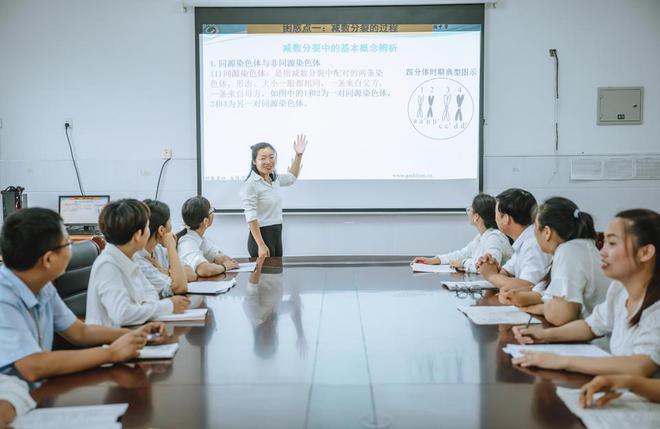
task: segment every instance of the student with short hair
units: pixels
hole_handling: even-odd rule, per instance
[[[502,291],[520,288],[530,289],[535,285],[540,282],[547,272],[551,262],[551,256],[541,250],[535,238],[533,220],[537,204],[533,194],[521,189],[513,188],[505,191],[496,196],[496,221],[499,229],[514,241],[512,257],[503,265],[498,264],[495,259],[490,255],[483,256],[477,263],[477,269],[485,279]]]
[[[3,428],[13,421],[17,417],[25,414],[36,407],[36,403],[30,395],[28,386],[26,382],[16,377],[0,374],[0,428]]]
[[[95,261],[91,271],[87,299],[87,323],[118,327],[123,326],[137,325],[162,315],[184,312],[190,302],[187,297],[178,295],[169,298],[161,299],[156,289],[145,277],[140,268],[133,260],[135,253],[144,249],[149,238],[149,209],[143,202],[133,199],[121,199],[107,204],[102,210],[99,217],[99,226],[108,244]]]
[[[59,296],[52,282],[64,272],[71,258],[70,240],[59,215],[51,210],[40,208],[25,208],[14,213],[5,220],[0,237],[0,249],[5,263],[0,269],[0,374],[17,376],[31,382],[50,377],[84,370],[108,363],[122,362],[136,358],[139,350],[147,343],[147,334],[158,333],[166,335],[163,324],[151,323],[135,330],[119,329],[81,323]],[[77,346],[88,347],[111,343],[109,347],[96,347],[79,350],[52,351],[53,338],[56,331],[67,341]],[[158,343],[165,339],[163,335]]]
[[[536,218],[535,233],[538,244],[542,250],[553,257],[550,273],[530,291],[520,289],[500,292],[500,302],[525,307],[525,311],[543,315],[550,324],[563,325],[573,320],[587,318],[592,312],[594,307],[605,300],[607,289],[611,280],[605,276],[600,266],[601,259],[595,243],[596,233],[591,215],[580,210],[574,202],[562,197],[555,197],[547,200],[538,209]]]
[[[448,253],[439,255],[432,258],[418,257],[414,259],[412,263],[421,263],[434,265],[441,264],[447,264],[459,270],[473,273],[477,273],[476,264],[480,257],[490,253],[498,264],[505,264],[512,255],[512,248],[507,237],[498,229],[495,219],[495,210],[496,200],[490,195],[481,193],[475,196],[470,207],[466,210],[469,223],[478,230],[478,234],[464,248]]]
[[[201,277],[211,277],[239,267],[238,263],[230,257],[224,254],[212,243],[204,237],[207,230],[212,226],[214,217],[214,210],[208,200],[202,196],[195,196],[185,201],[182,207],[182,219],[187,227],[176,235],[179,235],[178,248],[179,254],[183,262],[194,270],[195,274]]]
[[[133,259],[138,265],[147,279],[157,290],[161,297],[169,297],[174,295],[187,293],[187,273],[178,255],[176,239],[172,231],[169,206],[160,201],[148,199],[143,201],[147,206],[150,212],[149,225],[150,236],[144,249],[136,252]],[[189,275],[194,274],[190,268]]]
[[[608,224],[605,236],[605,243],[601,252],[604,274],[614,280],[608,289],[606,300],[595,307],[591,315],[583,320],[576,320],[560,327],[543,329],[539,327],[528,328],[514,327],[513,332],[519,343],[588,341],[601,336],[610,335],[609,348],[613,356],[597,358],[591,357],[561,356],[556,354],[526,351],[521,357],[513,359],[513,363],[521,366],[563,370],[593,374],[625,374],[650,376],[657,372],[660,366],[660,265],[656,254],[660,248],[660,215],[652,210],[635,209],[621,212]]]

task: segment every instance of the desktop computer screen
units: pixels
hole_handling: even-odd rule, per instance
[[[96,195],[92,196],[59,196],[59,213],[63,221],[66,226],[97,226],[99,215],[103,207],[109,202],[110,198],[108,195]]]

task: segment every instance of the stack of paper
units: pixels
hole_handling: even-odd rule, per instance
[[[503,324],[525,324],[529,322],[534,324],[541,323],[538,319],[532,317],[530,322],[530,315],[520,310],[514,306],[472,306],[468,307],[458,307],[458,310],[462,312],[472,320],[476,324],[482,325]]]
[[[153,346],[146,346],[142,348],[139,352],[139,359],[143,360],[152,359],[172,359],[179,347],[178,343],[172,343],[174,344],[169,344]]]
[[[88,406],[60,407],[52,408],[39,408],[15,419],[11,426],[17,429],[44,429],[67,428],[76,429],[80,428],[91,429],[121,428],[122,425],[116,421],[125,413],[128,407],[127,403],[119,404]]]
[[[498,289],[486,280],[480,280],[478,281],[470,281],[444,282],[441,284],[451,291],[462,290],[469,290],[473,291],[493,289]]]
[[[647,429],[657,429],[660,421],[660,404],[653,403],[630,392],[623,392],[621,397],[601,407],[583,408],[579,406],[580,390],[562,387],[557,387],[556,392],[558,397],[564,402],[571,412],[577,416],[587,428],[616,429],[624,428]]]
[[[433,265],[418,263],[414,263],[411,265],[413,272],[419,272],[442,273],[454,273],[457,271],[448,265]]]
[[[537,344],[525,345],[509,344],[502,349],[514,358],[522,356],[524,351],[528,351],[547,352],[565,356],[601,357],[608,357],[610,354],[598,347],[592,344]]]
[[[155,318],[153,321],[167,322],[190,321],[205,321],[208,310],[207,308],[200,308],[198,309],[188,309],[183,313],[166,315]]]
[[[225,293],[229,290],[236,285],[236,279],[221,281],[200,281],[188,283],[188,294],[209,294],[213,295],[218,294]]]
[[[257,264],[256,262],[249,262],[247,263],[241,263],[239,264],[239,268],[227,271],[229,273],[250,272],[251,272],[255,271]]]

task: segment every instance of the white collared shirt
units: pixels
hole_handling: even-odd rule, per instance
[[[20,416],[25,414],[36,407],[36,403],[31,396],[29,392],[29,388],[26,382],[16,377],[0,374],[0,400],[4,400],[12,404],[16,412],[16,416]]]
[[[508,239],[499,229],[486,229],[483,234],[479,234],[464,248],[450,253],[437,255],[443,265],[457,260],[462,262],[464,269],[468,272],[477,273],[476,264],[478,259],[486,254],[490,254],[496,259],[499,264],[505,264],[510,258],[513,251]]]
[[[275,225],[283,223],[282,212],[282,200],[279,191],[280,187],[289,186],[293,184],[296,180],[296,176],[289,173],[283,174],[278,174],[276,179],[270,184],[264,180],[261,176],[252,171],[243,185],[240,193],[244,208],[245,218],[248,223],[252,221],[257,220],[260,227]]]
[[[611,334],[609,345],[610,351],[613,355],[624,356],[640,354],[649,356],[656,364],[660,366],[660,300],[644,310],[638,324],[631,328],[628,321],[628,312],[626,308],[626,303],[628,296],[627,290],[620,282],[614,281],[609,287],[605,301],[594,308],[593,312],[585,321],[596,336]],[[636,314],[637,310],[631,314]]]
[[[543,282],[536,286],[534,290],[542,294],[544,301],[548,301],[556,297],[562,298],[569,302],[581,304],[580,318],[584,319],[592,313],[594,307],[605,300],[611,280],[605,276],[601,268],[601,258],[594,241],[590,239],[574,239],[560,244],[555,251],[552,262],[550,283],[546,288]]]
[[[87,299],[86,323],[115,327],[142,324],[153,318],[173,312],[173,302],[169,299],[160,299],[157,290],[146,278],[137,264],[112,244],[107,244],[105,248],[95,261],[91,271]]]
[[[151,261],[150,259],[153,255],[153,259],[164,269],[169,269],[169,262],[166,249],[158,243],[154,248],[152,255],[145,249],[139,251],[134,254],[133,259],[138,265],[147,279],[157,290],[161,297],[169,297],[173,295],[172,288],[171,290],[172,279],[169,275],[162,273]]]
[[[515,277],[529,282],[535,285],[541,281],[547,272],[552,260],[552,256],[543,252],[539,246],[534,233],[534,224],[528,226],[514,242],[512,246],[513,253],[511,258],[502,268]]]
[[[216,257],[223,254],[218,247],[204,237],[200,236],[195,230],[188,229],[185,235],[180,238],[178,242],[177,248],[179,256],[182,262],[195,270],[202,262],[213,262]]]

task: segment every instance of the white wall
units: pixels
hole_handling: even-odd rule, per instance
[[[0,186],[21,185],[28,189],[30,205],[56,208],[58,195],[78,192],[63,129],[64,118],[74,118],[72,135],[86,193],[108,193],[113,197],[153,197],[163,148],[173,148],[175,158],[166,169],[160,197],[172,207],[178,225],[181,202],[196,193],[195,100],[193,14],[183,12],[180,0],[1,0],[0,5],[0,114]],[[485,82],[485,191],[495,193],[512,186],[525,187],[540,199],[558,194],[573,198],[583,209],[594,213],[600,229],[618,209],[640,205],[660,210],[660,187],[657,181],[571,183],[568,177],[570,154],[659,153],[660,59],[660,3],[656,0],[615,1],[611,0],[502,0],[486,11]],[[427,254],[461,245],[475,233],[460,215],[290,215],[285,218],[285,249],[287,255],[378,254]],[[596,89],[600,86],[645,86],[644,125],[596,127]],[[246,255],[246,228],[241,216],[219,216],[210,234],[226,252],[238,256]],[[554,66],[547,49],[557,48],[560,59],[560,156],[554,157]]]

